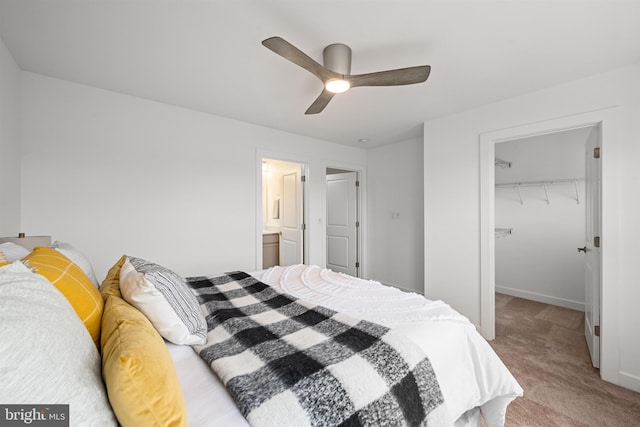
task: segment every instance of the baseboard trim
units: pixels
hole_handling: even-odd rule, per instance
[[[536,293],[517,289],[499,286],[495,286],[496,292],[508,295],[544,303],[580,311],[584,311],[585,309],[584,302],[580,302]]]
[[[620,371],[619,375],[620,377],[620,386],[630,389],[637,392],[640,392],[640,377],[626,372]]]

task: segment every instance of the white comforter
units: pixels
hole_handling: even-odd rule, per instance
[[[296,265],[289,267],[274,267],[263,272],[261,281],[295,297],[312,301],[329,308],[384,325],[402,332],[421,346],[429,358],[438,379],[451,419],[458,420],[455,425],[478,425],[477,408],[481,410],[488,427],[503,426],[507,404],[524,392],[496,354],[466,318],[441,301],[431,301],[418,294],[404,292],[377,282],[359,279],[315,266]],[[216,414],[216,421],[225,426],[248,426],[221,384],[202,360],[188,347],[168,344],[175,363],[185,396],[190,426],[204,426],[211,422],[211,414]]]

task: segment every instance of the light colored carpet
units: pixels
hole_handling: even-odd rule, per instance
[[[511,403],[508,408],[506,426],[603,426],[640,426],[640,394],[601,380],[597,369],[592,367],[584,335],[584,313],[577,311],[500,294],[496,294],[496,339],[490,343],[524,389],[525,395]]]

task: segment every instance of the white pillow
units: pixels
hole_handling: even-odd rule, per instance
[[[65,297],[49,282],[42,276],[34,273],[18,261],[0,268],[0,358],[0,376],[2,384],[0,388],[0,403],[5,404],[69,404],[69,425],[102,426],[116,426],[117,422],[108,401],[101,375],[101,361],[97,349],[88,332]]]
[[[124,299],[144,314],[158,331],[161,336],[174,344],[195,345],[203,345],[206,341],[207,325],[194,294],[181,277],[172,271],[160,266],[138,258],[128,257],[120,269],[120,290]]]
[[[91,263],[85,255],[74,246],[68,243],[59,241],[54,241],[51,246],[53,248],[64,255],[80,268],[98,289],[100,285],[98,281]]]
[[[3,252],[7,261],[11,262],[22,259],[30,253],[30,251],[23,247],[19,245],[12,242],[6,242],[0,244],[0,252]]]

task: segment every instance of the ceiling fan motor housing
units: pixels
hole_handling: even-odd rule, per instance
[[[337,43],[335,44],[331,44],[324,48],[323,53],[323,57],[324,67],[337,73],[347,76],[351,74],[351,62],[352,52],[350,47],[344,44]]]

